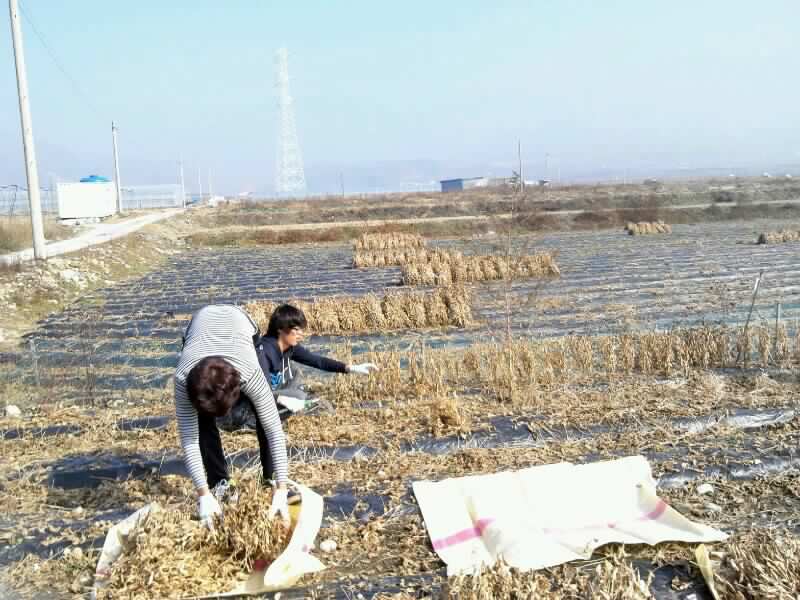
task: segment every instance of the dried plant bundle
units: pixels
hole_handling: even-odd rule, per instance
[[[629,235],[671,234],[672,232],[672,226],[661,221],[655,222],[640,222],[636,223],[632,222],[627,223],[624,229]]]
[[[389,292],[380,297],[374,294],[359,296],[327,296],[308,301],[297,300],[288,302],[304,311],[307,319],[309,331],[318,334],[341,334],[446,327],[450,326],[465,327],[472,321],[471,296],[468,290],[462,286],[453,285],[425,292],[411,291]],[[262,331],[266,331],[270,316],[278,304],[270,301],[253,301],[243,306],[257,323]]]
[[[386,249],[358,249],[353,252],[353,264],[355,268],[399,266],[412,264],[446,262],[452,262],[460,259],[462,254],[456,251],[437,249],[429,249],[422,247],[401,247]]]
[[[415,234],[391,232],[389,233],[365,233],[355,240],[353,245],[355,250],[384,250],[400,248],[423,248],[426,242],[422,236]]]
[[[505,280],[509,277],[514,279],[556,277],[560,276],[560,271],[552,254],[546,252],[523,256],[485,255],[463,256],[456,253],[441,252],[428,260],[402,265],[402,285],[413,285],[446,286],[459,283]]]
[[[757,244],[773,244],[800,241],[800,229],[796,230],[787,230],[764,232],[760,234],[757,240]]]

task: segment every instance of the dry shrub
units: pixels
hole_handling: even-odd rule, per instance
[[[459,405],[458,398],[454,393],[443,397],[436,398],[430,401],[430,433],[435,437],[456,433],[460,435],[467,435],[470,431],[469,419],[463,412]]]
[[[763,325],[754,328],[754,334],[759,357],[759,362],[760,366],[768,366],[771,358],[771,337],[769,328]]]
[[[332,331],[336,331],[340,329],[340,323],[338,317],[339,304],[334,297],[322,297],[314,302],[305,304],[305,306],[297,306],[307,315],[308,328],[313,331],[325,332]],[[269,324],[267,319],[265,325]]]
[[[372,293],[363,296],[363,303],[359,306],[364,316],[365,328],[368,330],[382,331],[388,329],[388,322],[383,312],[382,308],[381,299],[376,295]],[[432,320],[429,322],[436,322]]]
[[[757,244],[771,244],[800,241],[800,230],[785,230],[781,231],[774,231],[761,233],[757,240]]]
[[[471,297],[468,291],[461,286],[447,286],[449,287],[440,288],[434,292],[447,307],[447,316],[448,322],[458,327],[465,327],[472,322],[471,301]]]
[[[617,360],[615,336],[605,336],[600,339],[599,346],[599,351],[603,362],[604,368],[607,373],[614,373],[617,369]]]
[[[123,541],[124,553],[112,566],[107,586],[100,597],[173,598],[199,595],[232,587],[241,575],[252,570],[254,561],[261,559],[271,563],[288,545],[290,533],[279,520],[267,520],[266,511],[270,504],[272,492],[263,487],[255,477],[241,483],[238,502],[226,504],[224,518],[217,521],[215,532],[209,532],[197,521],[193,520],[189,508],[154,511]]]
[[[702,393],[703,397],[708,398],[715,402],[721,401],[726,392],[724,379],[718,375],[712,372],[702,372],[695,377],[694,384],[698,390]]]
[[[775,344],[775,360],[779,365],[784,366],[789,364],[791,354],[790,351],[790,342],[787,330],[785,325],[781,323],[776,331]]]
[[[591,338],[584,336],[568,336],[567,343],[573,360],[578,369],[585,371],[592,371],[594,362],[592,342]]]
[[[500,562],[489,568],[485,568],[477,575],[450,578],[442,591],[441,600],[521,600],[525,599],[558,600],[568,598],[576,600],[648,600],[654,598],[649,589],[649,580],[644,580],[633,567],[619,556],[613,556],[591,569],[579,569],[571,565],[560,566],[546,571],[521,572]]]
[[[387,328],[391,330],[400,330],[407,329],[412,327],[411,321],[406,310],[406,302],[401,293],[391,293],[384,296],[382,302],[382,310],[387,322]]]
[[[419,235],[406,233],[390,232],[388,233],[364,233],[359,238],[354,241],[354,250],[383,250],[401,248],[425,248],[425,240]]]
[[[671,226],[661,221],[655,222],[641,222],[637,223],[631,222],[627,223],[624,229],[629,235],[671,234],[672,230]]]
[[[430,322],[446,322],[450,319],[448,307],[445,300],[441,287],[432,293],[425,295],[423,302],[427,320]]]
[[[404,277],[406,280],[408,285],[421,285],[422,277],[420,273],[418,265],[409,265],[404,273]]]
[[[424,299],[406,294],[403,294],[404,307],[412,328],[423,328],[428,326],[428,321],[426,312]]]
[[[800,595],[800,538],[787,532],[755,531],[747,533],[727,544],[728,551],[718,572],[719,590],[725,598],[740,600],[772,599],[777,600],[796,600]]]
[[[632,335],[627,334],[619,336],[620,360],[620,366],[622,371],[627,374],[632,372],[636,363],[636,355],[634,347],[634,340]]]
[[[471,296],[468,290],[462,286],[448,286],[425,292],[390,292],[381,297],[374,294],[353,297],[347,296],[329,296],[316,299],[310,302],[297,300],[289,302],[305,312],[309,331],[318,334],[343,334],[373,331],[389,331],[413,328],[431,328],[452,326],[465,327],[472,322]],[[262,331],[266,331],[270,316],[278,305],[270,301],[252,301],[243,307],[251,315]]]

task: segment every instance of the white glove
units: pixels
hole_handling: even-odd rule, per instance
[[[373,363],[361,363],[363,364],[350,365],[348,371],[348,372],[363,375],[369,375],[371,370],[379,370],[378,366]]]
[[[280,516],[286,525],[289,525],[290,519],[288,505],[288,488],[276,488],[274,491],[272,502],[267,515],[269,519],[271,519],[278,515]]]
[[[198,516],[202,524],[213,531],[214,527],[214,517],[223,513],[220,505],[216,498],[209,492],[199,497],[198,502]]]

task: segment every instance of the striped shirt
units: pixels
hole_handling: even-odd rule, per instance
[[[192,368],[205,358],[212,356],[223,358],[237,370],[240,376],[241,390],[250,398],[267,437],[278,483],[286,483],[288,476],[288,463],[285,438],[273,395],[258,361],[252,336],[259,330],[250,317],[240,308],[230,305],[210,305],[199,310],[193,317],[186,332],[184,347],[176,369],[175,380],[175,402],[178,430],[187,468],[197,490],[208,486],[199,446],[198,413],[187,397],[186,380]]]

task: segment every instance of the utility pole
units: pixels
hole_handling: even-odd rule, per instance
[[[186,195],[184,175],[184,170],[182,158],[179,162],[179,181],[181,189],[181,204],[182,208],[186,208]]]
[[[345,192],[343,174],[344,173],[340,172],[340,181],[341,195],[343,199],[345,196]]]
[[[45,242],[41,208],[39,181],[32,128],[27,80],[24,57],[22,34],[17,0],[9,0],[9,8],[16,73],[26,172],[33,242],[34,258],[38,260],[44,260],[46,256]]]
[[[201,170],[198,166],[198,175],[199,195],[199,202],[202,202],[203,197],[202,180]]]
[[[521,150],[521,140],[518,140],[518,163],[520,186],[520,191],[524,193],[524,176],[522,163]]]
[[[114,122],[112,120],[112,136],[114,160],[114,175],[116,195],[116,211],[119,215],[123,212],[122,203],[122,198],[119,168],[118,148],[117,139],[117,129]]]

